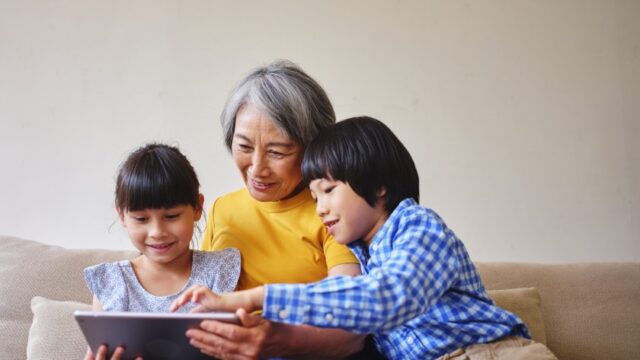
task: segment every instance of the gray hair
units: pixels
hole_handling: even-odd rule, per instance
[[[234,89],[227,101],[220,118],[226,146],[230,151],[235,129],[236,116],[239,110],[246,104],[250,104],[256,107],[270,117],[278,128],[304,148],[323,129],[330,126],[336,122],[335,112],[329,99],[322,87],[294,63],[284,60],[280,60],[254,70]]]

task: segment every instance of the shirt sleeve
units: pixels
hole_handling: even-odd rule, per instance
[[[241,260],[240,251],[235,248],[228,248],[220,251],[206,252],[201,253],[205,256],[204,266],[201,267],[202,271],[206,272],[208,279],[207,284],[210,289],[216,293],[220,294],[234,291],[237,285],[239,279],[241,268]]]
[[[84,274],[85,280],[91,292],[97,297],[105,311],[126,311],[128,308],[128,295],[126,283],[121,271],[118,265],[114,263],[105,263],[92,266],[84,269]]]
[[[358,260],[348,247],[344,245],[337,243],[333,237],[327,233],[323,245],[323,249],[327,265],[328,270],[338,265],[347,264],[359,264]]]
[[[356,277],[336,276],[316,283],[305,285],[266,285],[263,314],[265,318],[275,321],[296,324],[306,324],[321,327],[336,327],[359,333],[386,332],[406,323],[420,314],[426,313],[451,286],[457,278],[459,264],[453,249],[453,239],[445,233],[444,226],[438,218],[432,217],[408,216],[399,223],[398,228],[393,236],[392,247],[382,263],[371,270],[368,274]]]

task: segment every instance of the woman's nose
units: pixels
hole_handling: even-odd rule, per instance
[[[251,174],[254,176],[267,176],[269,172],[268,162],[264,155],[257,151],[252,155],[252,162],[250,168]]]

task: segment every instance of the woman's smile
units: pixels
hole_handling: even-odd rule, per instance
[[[235,129],[231,147],[234,160],[251,195],[258,201],[277,201],[285,199],[295,193],[302,180],[300,167],[303,151],[302,147],[285,134],[278,128],[273,120],[251,104],[246,104],[238,112],[236,116]]]

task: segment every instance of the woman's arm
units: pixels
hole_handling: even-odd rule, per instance
[[[356,276],[361,275],[360,266],[359,264],[342,264],[332,267],[328,272],[328,276],[336,276],[341,275],[352,276]]]

